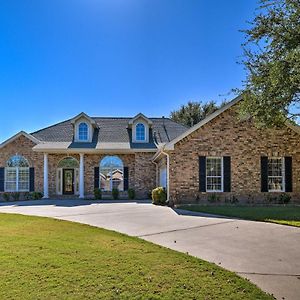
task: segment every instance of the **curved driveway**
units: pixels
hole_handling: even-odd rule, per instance
[[[0,212],[13,213],[50,217],[83,223],[116,231],[141,238],[166,247],[183,252],[217,264],[242,276],[249,279],[264,290],[274,295],[278,299],[300,300],[300,228],[291,227],[267,223],[240,220],[207,215],[195,214],[164,207],[154,206],[147,202],[107,203],[93,201],[67,200],[42,200],[36,202],[0,203]]]

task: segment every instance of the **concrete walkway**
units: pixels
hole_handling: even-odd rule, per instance
[[[110,203],[112,202],[103,203],[95,201],[65,200],[42,200],[38,201],[11,203],[0,203],[0,212],[50,217],[83,223],[116,231],[145,239],[154,243],[196,256],[207,261],[213,262],[250,280],[264,290],[272,294],[278,299],[300,300],[300,228],[291,227],[273,224],[240,220],[207,215],[195,214],[169,208],[154,206],[146,202]]]

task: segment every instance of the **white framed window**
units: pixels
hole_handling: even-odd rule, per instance
[[[81,141],[88,141],[89,137],[89,125],[88,127],[87,123],[83,122],[78,125],[78,140]]]
[[[111,191],[115,188],[119,190],[119,191],[123,191],[124,189],[124,168],[123,161],[117,156],[106,156],[101,160],[100,165],[100,189],[104,191]]]
[[[14,155],[16,156],[13,156],[7,161],[5,169],[5,191],[10,192],[25,192],[29,191],[30,187],[29,162],[28,164],[28,162],[24,157],[19,155]]]
[[[222,192],[223,190],[223,158],[221,157],[207,157],[206,160],[206,191],[209,192]]]
[[[146,140],[145,125],[142,123],[138,123],[136,126],[136,141],[144,141]]]
[[[284,177],[285,173],[284,166],[284,158],[282,157],[271,157],[269,158],[268,159],[268,190],[271,192],[281,192],[285,190],[284,181],[285,183]]]

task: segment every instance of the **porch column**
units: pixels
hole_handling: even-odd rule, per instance
[[[84,154],[82,153],[80,153],[80,161],[79,178],[79,198],[84,198]]]
[[[49,198],[48,187],[48,153],[44,153],[44,194],[43,198],[45,199]]]

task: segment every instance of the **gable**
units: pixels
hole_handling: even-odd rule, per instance
[[[8,139],[2,143],[0,145],[0,149],[3,148],[13,142],[21,138],[22,137],[31,141],[35,144],[37,144],[41,142],[36,138],[30,134],[27,133],[23,131],[22,131],[20,132]]]

